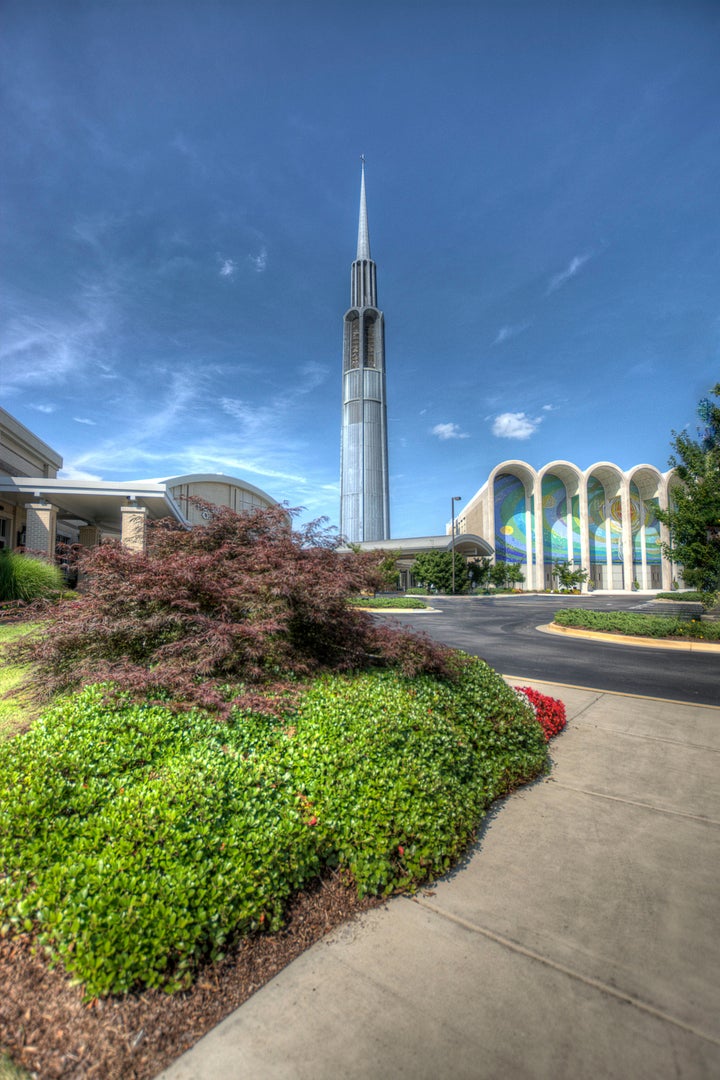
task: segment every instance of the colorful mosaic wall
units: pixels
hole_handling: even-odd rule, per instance
[[[569,507],[565,485],[556,475],[548,474],[542,480],[542,521],[544,556],[546,564],[571,558],[578,566],[581,561],[579,495],[572,496]],[[497,560],[513,563],[525,562],[527,558],[526,513],[526,497],[523,483],[514,475],[506,474],[495,478],[495,544]],[[622,508],[620,496],[607,500],[602,483],[592,476],[588,482],[590,564],[605,564],[607,560],[607,542],[606,515],[608,515],[612,562],[619,564],[623,562],[622,541]],[[646,561],[648,565],[661,565],[660,529],[656,514],[657,500],[642,500],[636,487],[633,483],[630,488],[633,541],[633,562],[642,563],[641,524],[645,524]],[[570,526],[570,548],[568,544],[568,526]]]
[[[527,540],[526,535],[526,503],[524,485],[516,476],[506,474],[496,478],[495,487],[495,553],[497,562],[520,563],[526,561]]]

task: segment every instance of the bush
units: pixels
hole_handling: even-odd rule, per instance
[[[369,553],[338,555],[335,538],[318,522],[294,532],[288,512],[277,506],[239,514],[227,508],[204,505],[210,518],[208,525],[187,531],[167,522],[150,528],[147,553],[136,553],[116,544],[103,544],[83,558],[87,584],[85,592],[53,612],[43,637],[18,644],[13,659],[31,664],[35,690],[48,701],[54,694],[96,682],[115,681],[141,701],[147,693],[170,693],[176,702],[228,712],[227,686],[233,684],[235,703],[260,707],[260,695],[323,670],[355,670],[390,662],[408,673],[446,670],[449,650],[405,631],[376,626],[371,617],[348,604],[348,598],[378,584],[375,557]]]
[[[29,732],[0,744],[0,831],[4,837],[0,873],[0,916],[4,932],[31,932],[85,986],[86,996],[123,992],[144,985],[173,990],[188,984],[201,959],[219,959],[230,942],[248,932],[279,929],[287,899],[328,864],[352,873],[359,891],[385,894],[414,886],[444,871],[469,842],[491,801],[546,769],[545,739],[530,710],[482,660],[457,662],[456,682],[428,676],[408,679],[392,671],[320,678],[283,720],[237,711],[224,723],[196,710],[186,713],[107,697],[110,687],[94,686],[52,708]]]
[[[0,603],[18,601],[27,602],[59,596],[65,587],[61,571],[57,566],[38,557],[34,557],[5,549],[0,549]]]
[[[428,606],[421,600],[406,596],[396,597],[384,597],[376,596],[374,597],[365,597],[351,598],[349,602],[353,605],[365,608],[388,609],[424,609]]]
[[[675,602],[681,602],[702,603],[706,610],[714,606],[718,599],[718,593],[710,592],[686,591],[688,592],[680,592],[658,593],[655,598],[658,600],[669,600]]]
[[[699,622],[670,617],[648,615],[628,612],[601,612],[564,609],[555,613],[554,620],[557,625],[582,628],[598,632],[613,633],[654,638],[692,638],[710,641],[720,641],[720,624],[709,622]]]

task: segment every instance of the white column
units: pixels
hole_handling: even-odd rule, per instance
[[[81,546],[91,548],[99,545],[101,537],[100,529],[95,525],[85,525],[80,527],[78,540]]]
[[[28,551],[40,553],[54,559],[56,542],[56,527],[58,508],[46,502],[40,502],[26,505],[26,533],[25,546]]]
[[[639,496],[640,518],[640,538],[641,560],[641,587],[644,589],[650,589],[650,584],[648,578],[647,549],[646,524],[646,515],[645,502],[643,498]]]
[[[526,553],[526,566],[527,574],[525,588],[530,589],[537,587],[533,582],[534,577],[533,562],[532,518],[530,499],[526,493],[525,500],[526,504],[525,517]]]
[[[605,516],[606,552],[606,576],[607,574],[606,588],[613,589],[613,569],[612,536],[611,522],[612,514],[612,500],[606,493],[603,504]]]
[[[631,506],[629,482],[623,477],[621,489],[621,505],[623,548],[623,586],[626,591],[631,591],[634,575],[634,563]]]
[[[535,589],[545,589],[544,560],[543,516],[542,493],[542,482],[539,476],[534,479],[534,505],[535,509],[534,518],[535,550]],[[526,491],[526,500],[530,497]]]
[[[592,572],[592,568],[590,560],[589,517],[589,509],[587,493],[587,480],[584,476],[580,481],[579,494],[580,532],[581,554],[581,566],[588,571],[588,581]],[[587,581],[583,586],[583,591],[587,591]]]
[[[130,504],[121,507],[121,541],[124,546],[133,551],[145,552],[147,508]]]
[[[662,587],[663,591],[670,591],[672,587],[673,573],[673,564],[666,556],[664,550],[661,545],[661,561]],[[659,504],[661,509],[667,510],[669,503],[667,485],[663,484],[659,493]],[[665,523],[660,523],[660,540],[662,545],[670,543],[670,535],[668,527]]]

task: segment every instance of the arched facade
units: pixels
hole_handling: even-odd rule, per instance
[[[681,570],[663,556],[661,544],[668,539],[666,530],[657,519],[657,508],[667,508],[677,478],[673,470],[663,473],[646,463],[624,471],[611,462],[598,462],[583,471],[567,460],[554,461],[538,470],[522,460],[508,460],[494,468],[486,483],[457,516],[458,528],[484,536],[495,548],[495,561],[521,564],[527,589],[552,588],[554,564],[565,561],[589,571],[589,583],[593,588],[631,591],[635,589],[670,589],[674,580],[681,581]]]

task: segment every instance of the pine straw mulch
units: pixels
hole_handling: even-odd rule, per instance
[[[306,949],[344,921],[381,904],[377,898],[358,899],[355,889],[332,873],[298,895],[289,906],[285,928],[275,935],[258,935],[242,940],[232,954],[219,964],[202,967],[191,990],[171,995],[155,990],[83,1004],[81,988],[72,985],[61,966],[51,970],[40,955],[34,955],[29,936],[0,940],[0,1075],[3,1051],[40,1080],[145,1080],[155,1076]]]

